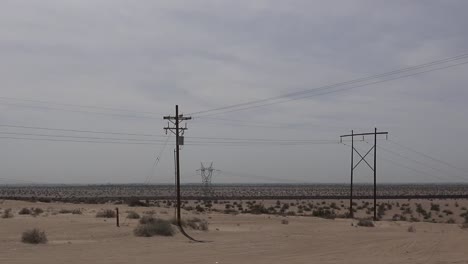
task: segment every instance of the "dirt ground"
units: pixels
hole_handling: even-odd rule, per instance
[[[462,229],[459,224],[451,224],[416,222],[378,221],[375,227],[356,227],[357,220],[343,219],[330,220],[312,217],[262,215],[209,213],[196,216],[209,221],[209,232],[187,230],[193,237],[209,242],[203,243],[192,243],[179,233],[172,237],[153,237],[149,238],[135,237],[132,232],[138,221],[125,218],[127,210],[133,210],[141,214],[145,211],[155,210],[156,216],[167,219],[173,216],[173,210],[164,208],[130,208],[124,205],[118,205],[121,213],[121,227],[115,227],[115,219],[95,218],[96,212],[105,208],[114,209],[116,205],[95,205],[52,203],[35,203],[16,201],[2,201],[1,209],[12,208],[15,217],[6,219],[0,218],[0,263],[10,264],[19,263],[61,264],[66,263],[204,263],[222,264],[233,263],[437,263],[468,263],[468,229]],[[40,246],[21,243],[21,232],[32,228],[38,228],[46,232],[49,242]],[[39,207],[45,210],[40,216],[18,215],[18,211],[24,207]],[[80,215],[57,213],[61,209],[74,209],[81,208],[84,214]],[[409,226],[414,226],[416,232],[408,232]],[[183,217],[189,217],[192,213],[184,212]],[[282,224],[281,219],[287,219],[289,224]]]

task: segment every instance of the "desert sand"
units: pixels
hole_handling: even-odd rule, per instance
[[[12,208],[14,218],[0,219],[0,263],[10,264],[19,263],[71,263],[216,263],[220,264],[235,263],[468,263],[468,230],[461,228],[459,224],[432,223],[422,222],[381,221],[375,222],[375,227],[356,227],[357,220],[345,219],[324,219],[314,217],[240,214],[234,215],[215,212],[196,215],[209,221],[209,228],[208,232],[188,230],[191,236],[208,242],[204,243],[191,242],[178,232],[174,237],[137,237],[133,235],[133,228],[138,224],[138,220],[125,219],[127,209],[141,214],[145,211],[154,210],[156,216],[167,219],[173,216],[173,209],[140,207],[129,207],[125,205],[100,204],[96,205],[53,203],[35,203],[19,201],[2,201],[1,208]],[[20,238],[23,231],[32,228],[38,228],[45,231],[49,240],[47,244],[33,245],[22,243]],[[115,209],[117,205],[121,211],[121,227],[115,227],[115,219],[95,218],[96,212],[104,208]],[[45,212],[35,217],[30,215],[18,215],[18,211],[25,207],[41,207]],[[83,211],[83,215],[65,214],[57,213],[61,209],[74,209],[79,208]],[[194,213],[183,211],[183,217],[189,217]],[[410,226],[414,227],[417,232],[407,232]],[[289,223],[283,225],[281,219],[287,219]]]

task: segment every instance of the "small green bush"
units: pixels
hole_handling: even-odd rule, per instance
[[[102,210],[97,213],[96,216],[96,217],[101,218],[112,218],[116,217],[116,215],[115,211],[110,209],[105,209],[107,210]]]
[[[34,229],[23,232],[21,241],[24,243],[35,244],[43,244],[47,243],[47,238],[45,232],[39,230],[35,228]]]

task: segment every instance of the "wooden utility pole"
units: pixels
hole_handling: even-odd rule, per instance
[[[388,132],[377,132],[377,128],[375,128],[374,132],[368,133],[364,133],[354,134],[353,130],[351,131],[352,133],[348,135],[344,135],[340,136],[340,140],[347,137],[351,137],[351,174],[350,197],[350,216],[352,219],[354,215],[353,212],[353,184],[354,170],[363,160],[373,172],[373,176],[374,180],[373,184],[374,216],[374,221],[378,220],[377,219],[377,190],[376,192],[377,186],[376,179],[377,165],[376,167],[377,159],[377,135],[385,134],[388,138]],[[365,136],[374,135],[374,145],[369,149],[365,155],[361,155],[361,154],[354,146],[354,136],[362,136],[364,141]],[[367,155],[373,150],[374,160],[373,166],[369,164],[366,159]],[[354,151],[359,155],[360,159],[355,165],[354,161]]]
[[[177,200],[176,204],[177,208],[176,218],[178,226],[181,227],[181,206],[180,183],[180,145],[184,145],[184,139],[183,135],[185,130],[187,130],[187,127],[180,127],[180,123],[187,120],[191,120],[191,117],[185,117],[179,114],[178,104],[175,107],[175,116],[164,116],[164,120],[168,120],[173,125],[172,128],[168,122],[167,128],[165,126],[166,134],[168,130],[175,134],[176,138],[176,167],[175,165],[176,171],[176,190]]]

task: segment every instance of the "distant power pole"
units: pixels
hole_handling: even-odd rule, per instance
[[[180,145],[184,145],[184,131],[187,130],[187,127],[180,127],[180,123],[187,120],[191,120],[191,117],[184,117],[183,115],[179,115],[178,105],[176,105],[175,110],[175,116],[164,116],[163,119],[169,121],[167,127],[164,128],[167,134],[168,130],[176,135],[176,149],[175,153],[176,163],[176,184],[177,206],[177,214],[176,212],[177,220],[178,227],[182,227],[181,222],[181,206],[180,183]],[[169,126],[171,122],[173,126]]]
[[[374,221],[378,220],[377,219],[376,195],[377,197],[376,188],[376,173],[377,169],[376,165],[377,155],[377,135],[385,134],[388,138],[388,132],[377,132],[377,128],[375,128],[375,131],[370,133],[364,133],[354,134],[353,130],[351,131],[352,133],[348,135],[344,135],[340,136],[340,142],[344,138],[351,137],[351,173],[350,196],[350,217],[352,218],[354,217],[353,208],[353,178],[354,170],[363,160],[373,172],[374,176],[374,186],[373,190],[374,208]],[[369,149],[365,155],[361,155],[361,154],[354,146],[354,137],[358,136],[362,136],[363,140],[365,136],[369,136],[374,134],[374,145]],[[366,159],[367,155],[373,150],[374,158],[373,167],[368,163]],[[355,165],[354,161],[354,151],[359,155],[360,159]]]

